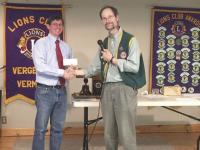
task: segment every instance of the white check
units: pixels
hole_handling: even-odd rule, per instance
[[[71,66],[69,65],[77,66],[78,64],[78,60],[75,58],[71,58],[73,59],[63,59],[63,65],[66,66]]]

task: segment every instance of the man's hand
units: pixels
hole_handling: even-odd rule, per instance
[[[75,75],[78,77],[82,77],[86,74],[85,73],[83,69],[79,69],[75,70]]]
[[[63,77],[67,80],[69,80],[75,77],[75,70],[74,66],[72,66],[68,67],[65,71],[64,69],[64,73]]]
[[[101,51],[103,60],[107,62],[111,62],[110,61],[113,56],[111,52],[107,49],[103,49],[105,50]]]

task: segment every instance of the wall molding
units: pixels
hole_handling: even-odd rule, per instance
[[[141,125],[136,127],[137,131],[137,133],[189,133],[196,132],[194,133],[200,132],[200,124],[187,124],[183,125]],[[1,132],[1,136],[33,136],[34,130],[35,129],[29,128],[2,128],[0,134]],[[63,134],[68,135],[83,134],[83,127],[67,127],[63,129]],[[94,130],[93,134],[103,134],[103,126],[96,126],[95,130]],[[93,130],[93,126],[90,126],[89,128],[89,132],[90,134]],[[49,129],[48,129],[46,134],[49,135]]]

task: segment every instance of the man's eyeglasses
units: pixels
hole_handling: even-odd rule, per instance
[[[110,20],[114,18],[116,16],[108,16],[107,18],[105,17],[102,18],[102,21],[107,22],[105,21]]]
[[[63,24],[59,23],[61,24],[56,23],[52,23],[51,25],[56,26],[63,27]]]

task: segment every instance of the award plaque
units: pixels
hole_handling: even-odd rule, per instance
[[[100,76],[95,76],[93,77],[92,78],[92,89],[93,95],[98,96],[102,95],[101,94],[102,88],[102,82],[100,78]]]

